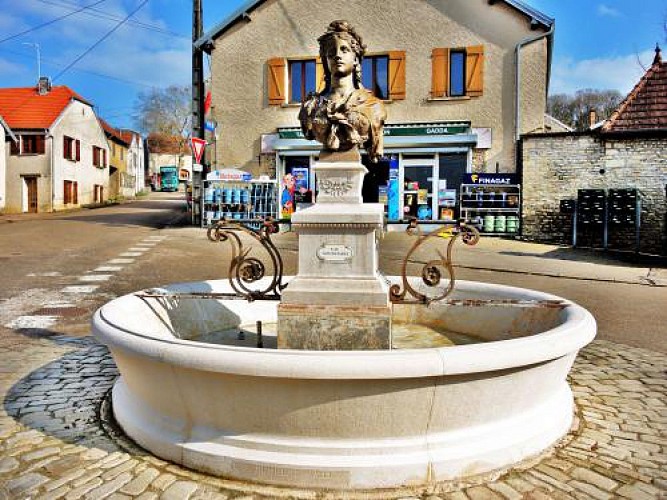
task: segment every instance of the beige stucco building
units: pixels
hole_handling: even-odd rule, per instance
[[[10,141],[16,143],[17,139],[10,128],[0,115],[0,210],[4,210],[6,195],[6,166],[8,150],[9,150],[8,143]]]
[[[107,199],[108,187],[108,171],[107,167],[108,149],[106,138],[91,104],[66,86],[52,87],[46,83],[38,88],[0,89],[0,108],[19,141],[11,144],[10,151],[7,157],[6,202],[3,210],[8,213],[54,211],[88,204],[101,203]]]
[[[433,200],[433,213],[437,212],[436,191],[446,184],[456,190],[466,172],[516,172],[517,140],[521,134],[544,130],[554,20],[517,1],[459,0],[384,0],[327,2],[320,0],[251,0],[194,44],[212,54],[212,117],[218,124],[219,138],[216,145],[215,166],[240,168],[258,174],[282,177],[296,167],[308,169],[317,158],[320,146],[299,136],[297,118],[301,97],[322,84],[317,39],[333,19],[348,19],[362,36],[368,48],[364,70],[365,87],[373,87],[385,101],[389,124],[385,131],[385,154],[399,167],[402,190],[406,181],[419,182]],[[380,164],[366,179],[364,200],[377,201],[377,191],[387,184],[390,166]],[[312,175],[307,182],[314,188]]]

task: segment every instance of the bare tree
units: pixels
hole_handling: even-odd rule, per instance
[[[162,89],[154,88],[148,91],[139,93],[135,105],[134,119],[139,130],[146,135],[156,132],[162,134],[185,137],[190,130],[191,118],[191,90],[189,86],[181,85],[173,85]]]
[[[599,120],[605,119],[609,118],[619,105],[623,98],[622,94],[616,90],[604,90],[584,89],[577,91],[574,95],[566,94],[556,94],[549,97],[547,105],[547,110],[549,114],[578,130],[584,130],[588,128],[589,124],[589,113],[592,109],[595,111]]]

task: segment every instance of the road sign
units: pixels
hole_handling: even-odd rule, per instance
[[[200,163],[207,143],[204,139],[197,138],[195,137],[191,137],[191,146],[195,159],[195,163]]]

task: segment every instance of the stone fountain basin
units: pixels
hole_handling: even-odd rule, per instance
[[[93,316],[93,334],[110,349],[121,374],[113,389],[113,412],[119,424],[133,440],[159,457],[208,473],[262,483],[314,488],[377,488],[428,484],[502,469],[545,450],[569,430],[573,416],[573,397],[566,378],[578,351],[595,337],[597,323],[589,312],[568,300],[565,308],[488,306],[408,305],[394,306],[394,320],[435,326],[479,338],[481,343],[448,347],[383,351],[307,351],[264,349],[204,343],[196,340],[215,331],[277,320],[277,302],[227,300],[143,298],[128,294],[105,305]],[[460,281],[450,298],[544,300],[560,298],[528,289]],[[171,285],[162,289],[171,292],[230,292],[227,280]]]

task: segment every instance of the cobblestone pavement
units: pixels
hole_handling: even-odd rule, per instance
[[[350,498],[384,499],[389,498],[436,500],[441,498],[462,499],[578,498],[583,499],[630,498],[634,499],[667,498],[667,355],[596,340],[579,354],[570,379],[577,402],[577,416],[571,432],[552,450],[499,476],[489,476],[466,483],[449,483],[421,489],[405,489],[367,493],[315,492],[255,485],[198,474],[150,456],[121,437],[113,437],[113,428],[101,424],[100,411],[104,412],[105,396],[118,374],[107,349],[91,338],[54,337],[40,338],[9,332],[0,335],[0,499],[110,498],[177,499]]]

